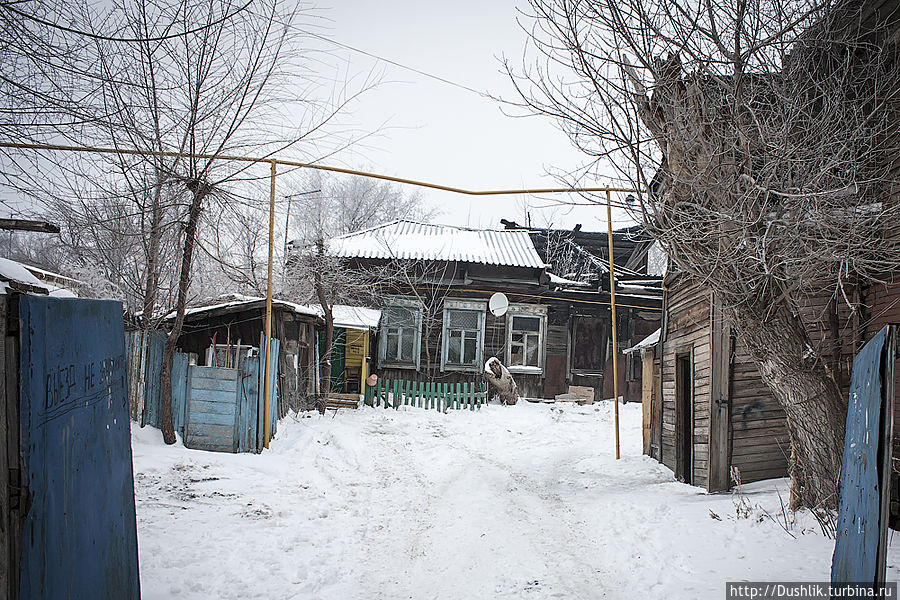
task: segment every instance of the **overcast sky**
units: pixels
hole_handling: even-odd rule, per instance
[[[515,118],[505,115],[500,104],[491,99],[335,45],[331,45],[329,58],[338,73],[342,73],[357,82],[373,70],[379,73],[381,83],[355,103],[349,121],[361,132],[381,130],[377,135],[330,161],[400,177],[471,189],[502,189],[559,185],[547,172],[573,170],[586,161],[554,122],[544,117]],[[318,2],[316,31],[338,42],[495,96],[516,97],[499,58],[504,55],[519,66],[527,37],[517,24],[516,0],[459,0],[449,3],[408,0],[346,1]],[[501,218],[525,221],[522,197],[471,197],[426,190],[422,194],[441,211],[436,222],[481,227],[499,227]],[[571,227],[580,222],[586,230],[606,230],[605,209],[596,206],[532,210],[533,224]],[[607,185],[606,180],[584,184]]]

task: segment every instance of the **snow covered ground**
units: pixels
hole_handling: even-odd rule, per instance
[[[640,453],[640,405],[621,406],[622,460],[614,460],[612,405],[520,404],[513,407],[489,406],[477,412],[460,411],[444,414],[412,408],[397,411],[372,408],[285,419],[267,453],[227,455],[164,446],[158,430],[133,428],[133,440],[142,598],[393,599],[467,599],[724,598],[725,581],[756,580],[827,581],[833,544],[806,513],[785,525],[778,493],[787,502],[787,481],[779,480],[744,486],[744,501],[750,515],[738,517],[739,497],[709,494],[674,481],[671,472]],[[889,580],[900,579],[900,541],[895,539],[889,554]]]

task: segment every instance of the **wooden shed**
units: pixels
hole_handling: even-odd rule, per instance
[[[786,475],[790,450],[785,414],[760,377],[757,367],[718,309],[715,297],[706,286],[676,272],[665,279],[664,319],[661,330],[659,375],[661,384],[656,406],[651,409],[651,455],[670,468],[680,480],[714,491],[727,490],[731,485],[730,471],[733,466],[740,471],[741,481],[747,482]]]
[[[182,352],[196,355],[198,366],[233,366],[228,363],[239,344],[246,347],[258,346],[260,337],[265,334],[265,298],[229,296],[221,298],[218,303],[188,309],[177,345]],[[315,339],[315,327],[322,320],[314,308],[275,299],[272,304],[272,338],[280,341],[277,376],[279,417],[284,416],[289,409],[298,410],[309,407],[308,400],[317,394]]]
[[[683,273],[675,272],[664,279],[664,310],[659,347],[659,392],[654,397],[650,413],[651,440],[649,454],[673,470],[678,478],[713,492],[731,488],[731,467],[737,468],[743,483],[787,475],[790,446],[785,413],[759,374],[759,369],[739,335],[725,318],[715,296],[707,286]],[[859,331],[860,315],[824,294],[803,299],[800,312],[809,334],[812,350],[822,357],[844,394],[848,391],[853,356],[862,340],[852,332]]]

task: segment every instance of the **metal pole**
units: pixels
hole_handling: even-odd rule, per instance
[[[269,418],[271,389],[270,380],[271,349],[272,303],[273,273],[273,265],[275,193],[277,162],[273,160],[271,164],[270,193],[269,222],[268,263],[266,309],[266,320],[265,324],[266,334],[265,344],[264,391],[264,422],[263,427],[264,447],[269,449]]]
[[[268,156],[257,157],[226,155],[189,153],[166,151],[154,151],[135,149],[73,146],[49,144],[32,144],[0,142],[0,148],[25,149],[55,151],[69,151],[119,155],[182,157],[255,163],[272,163],[283,166],[319,170],[388,181],[473,196],[486,196],[503,195],[602,192],[616,192],[629,193],[637,190],[622,187],[552,188],[501,189],[493,190],[471,190],[410,179],[325,165],[272,158]]]
[[[609,276],[610,280],[610,304],[612,327],[612,351],[614,406],[615,436],[615,458],[620,460],[619,421],[618,398],[618,368],[617,329],[615,295],[615,284],[613,250],[613,237],[610,190],[606,191],[608,227]]]

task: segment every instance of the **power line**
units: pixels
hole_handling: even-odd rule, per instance
[[[293,25],[289,25],[289,27],[299,32],[337,46],[369,57],[392,65],[397,67],[443,83],[476,94],[481,97],[496,100],[493,96],[486,92],[481,91],[465,85],[445,78],[398,62],[359,48],[338,41],[333,39]]]

